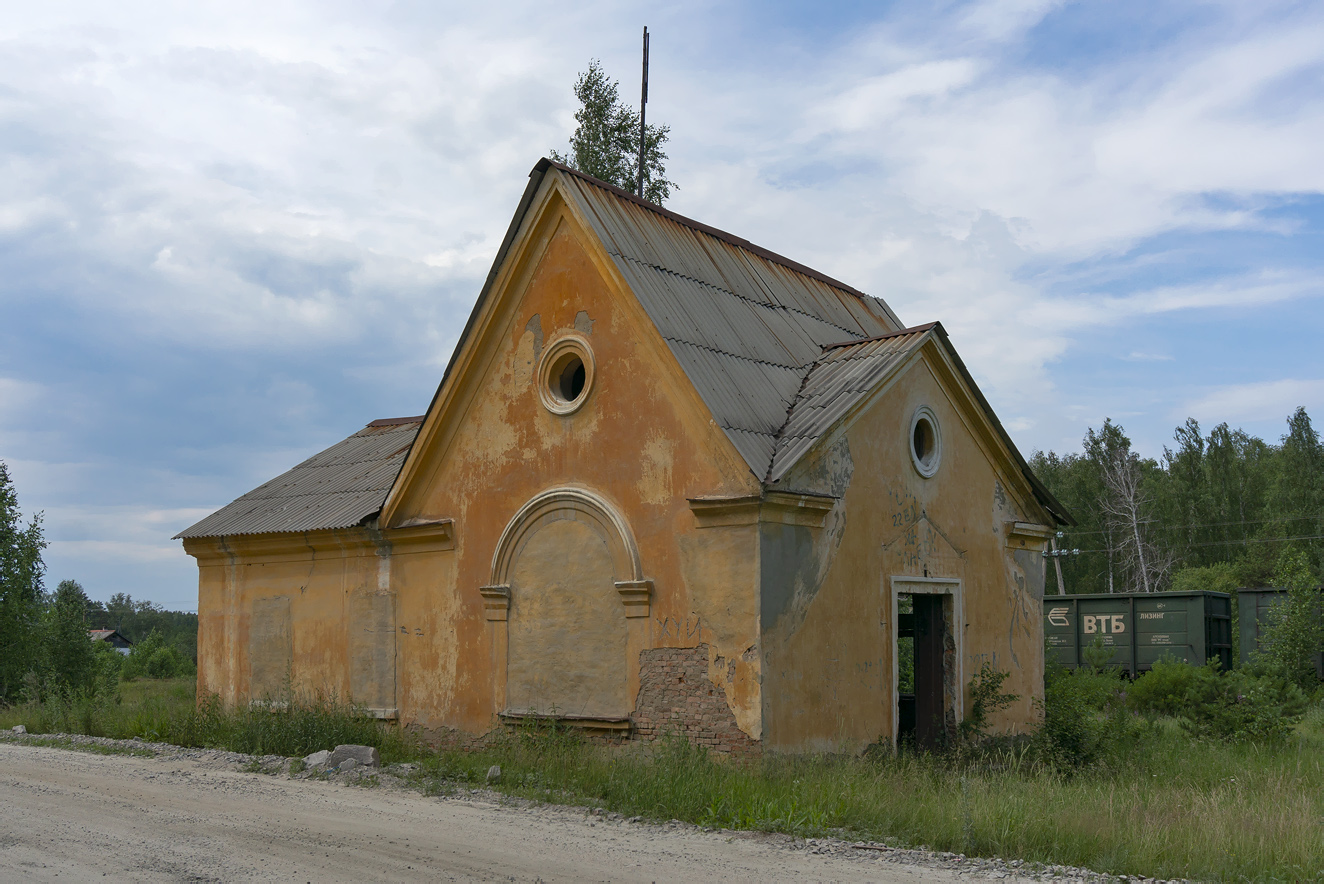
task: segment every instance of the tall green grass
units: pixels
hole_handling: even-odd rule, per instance
[[[708,826],[875,840],[894,844],[1083,866],[1110,873],[1229,881],[1324,880],[1324,732],[1307,730],[1279,748],[1192,743],[1175,725],[1154,725],[1126,764],[1068,775],[1031,763],[1028,753],[1010,747],[962,756],[774,757],[746,764],[725,763],[682,742],[667,743],[653,754],[624,753],[584,744],[566,734],[513,735],[483,750],[442,752],[425,759],[424,774],[437,788],[453,782],[482,783],[489,764],[502,765],[502,790],[539,800],[600,806],[626,814],[686,821]]]
[[[345,743],[392,748],[401,743],[397,734],[362,716],[351,706],[326,697],[295,698],[277,711],[263,707],[225,708],[214,696],[197,703],[193,679],[146,679],[122,684],[118,697],[64,699],[57,696],[40,703],[23,704],[0,711],[0,728],[24,723],[30,733],[76,733],[120,739],[138,738],[197,748],[221,748],[241,753],[297,757]]]
[[[677,819],[705,826],[856,838],[960,852],[1083,866],[1110,873],[1225,881],[1324,881],[1324,707],[1317,706],[1286,742],[1275,744],[1199,742],[1170,719],[1144,724],[1123,757],[1068,773],[1044,765],[1022,744],[929,757],[880,751],[863,757],[775,756],[748,762],[723,761],[680,741],[665,741],[648,750],[605,746],[583,740],[577,731],[542,725],[501,733],[481,748],[434,750],[329,699],[295,702],[282,712],[259,708],[228,710],[211,701],[196,705],[189,682],[144,682],[123,685],[121,703],[87,707],[56,702],[0,710],[0,727],[23,723],[33,733],[62,731],[149,739],[253,753],[297,756],[345,742],[379,746],[385,760],[416,760],[415,784],[432,793],[485,784],[489,766],[502,766],[501,791],[542,801],[593,806],[654,819]]]

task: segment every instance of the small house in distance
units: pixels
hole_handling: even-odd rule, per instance
[[[95,642],[100,641],[105,642],[116,649],[121,655],[129,655],[133,643],[115,629],[93,629],[88,631],[90,639]]]
[[[199,691],[236,703],[267,698],[287,688],[336,693],[403,725],[478,734],[537,715],[640,741],[673,732],[724,752],[841,750],[904,737],[937,741],[965,715],[969,681],[985,662],[1011,674],[1004,687],[1021,698],[993,722],[1003,730],[1027,727],[1042,693],[1044,546],[1051,530],[1069,517],[1027,467],[938,323],[906,327],[883,301],[732,235],[660,208],[547,160],[538,162],[426,415],[378,420],[180,533],[199,566]]]

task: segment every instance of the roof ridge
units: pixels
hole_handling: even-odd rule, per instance
[[[880,335],[850,341],[846,341],[829,344],[823,346],[824,351],[880,341],[899,336],[927,331],[939,325],[938,320],[923,324]]]
[[[609,254],[648,268],[676,276],[730,295],[745,302],[759,305],[774,310],[782,310],[817,321],[851,335],[851,330],[841,325],[800,309],[781,304],[769,303],[755,299],[708,281],[682,273],[665,266],[650,263],[632,256],[608,250]]]
[[[860,298],[873,297],[823,273],[735,235],[671,211],[609,183],[544,157],[534,167],[535,171],[543,171],[551,167],[578,178],[686,227],[715,237],[803,275],[812,278]]]
[[[368,423],[365,428],[400,425],[423,422],[427,415],[420,415],[419,416],[388,418],[377,419]]]

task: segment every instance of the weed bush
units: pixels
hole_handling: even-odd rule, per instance
[[[1042,724],[1033,741],[1038,758],[1055,769],[1069,772],[1117,759],[1137,736],[1137,722],[1126,707],[1123,680],[1119,671],[1103,671],[1082,667],[1073,671],[1058,667],[1050,671],[1046,682]]]
[[[984,738],[989,716],[993,713],[1008,707],[1019,699],[1018,694],[1001,694],[1001,686],[1010,675],[1009,672],[996,670],[986,661],[969,684],[971,703],[965,719],[960,723],[960,735],[967,740]]]
[[[181,654],[177,648],[167,642],[158,631],[153,630],[147,637],[133,647],[124,662],[121,674],[124,681],[132,681],[141,677],[167,679],[196,674],[196,670],[191,660]]]
[[[1183,724],[1192,735],[1199,738],[1233,741],[1281,743],[1303,717],[1308,707],[1307,696],[1283,671],[1268,664],[1248,666],[1226,673],[1219,673],[1216,664],[1211,662],[1208,666],[1191,670],[1196,674],[1187,695],[1187,707],[1184,711]]]
[[[1126,691],[1128,705],[1135,711],[1153,717],[1165,716],[1174,717],[1181,715],[1187,710],[1189,703],[1188,694],[1195,682],[1197,669],[1168,654],[1154,663],[1150,671],[1137,677]]]
[[[341,744],[384,745],[383,728],[377,721],[366,717],[355,707],[338,702],[334,697],[295,698],[280,708],[253,706],[232,709],[225,707],[215,695],[204,698],[193,710],[169,720],[165,729],[154,738],[184,746],[201,747],[220,747],[233,751],[259,755],[302,756]]]

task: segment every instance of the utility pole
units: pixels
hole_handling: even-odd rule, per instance
[[[1061,557],[1072,555],[1079,556],[1079,549],[1058,549],[1057,540],[1063,538],[1065,532],[1057,531],[1050,539],[1051,551],[1043,551],[1044,558],[1052,557],[1055,567],[1058,586],[1058,595],[1066,595],[1061,564]]]
[[[1057,541],[1056,535],[1049,540],[1052,548],[1053,561],[1055,566],[1059,595],[1065,595],[1065,588],[1062,571],[1061,560],[1058,554]]]
[[[645,25],[643,30],[641,95],[639,149],[637,175],[637,196],[642,199],[644,195],[644,168],[646,127],[645,123],[646,115],[646,105],[648,97],[649,51],[649,36],[648,29]]]

